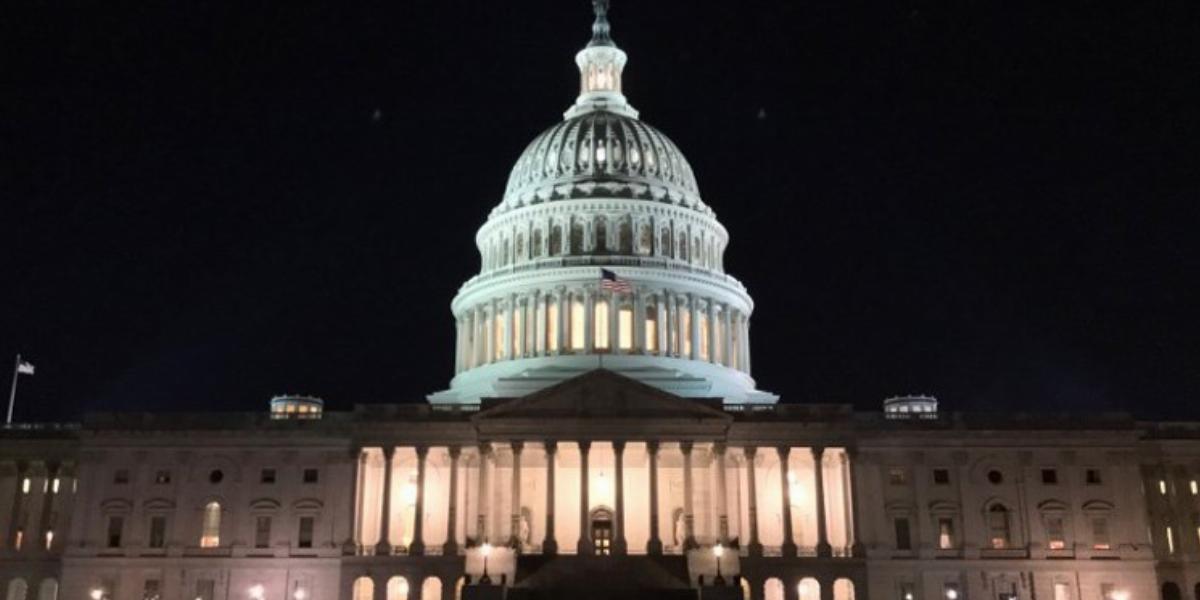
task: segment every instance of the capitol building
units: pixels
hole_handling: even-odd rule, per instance
[[[399,600],[613,598],[815,600],[1200,600],[1200,424],[1140,421],[1123,414],[958,413],[923,395],[880,399],[877,411],[857,411],[849,405],[786,403],[752,379],[751,327],[755,301],[722,261],[731,236],[701,193],[683,152],[664,134],[642,120],[621,87],[628,56],[613,41],[605,1],[597,0],[591,39],[575,57],[581,76],[579,97],[517,157],[503,195],[475,236],[482,266],[452,300],[454,373],[447,387],[423,397],[329,412],[318,398],[282,395],[256,411],[240,413],[94,413],[77,424],[11,426],[0,431],[0,592],[6,600]]]

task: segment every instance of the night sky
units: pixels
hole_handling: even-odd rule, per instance
[[[236,2],[25,2],[6,11],[0,41],[0,361],[21,352],[38,370],[19,384],[18,420],[76,419],[84,410],[266,410],[268,397],[285,391],[320,395],[338,409],[360,402],[416,402],[448,385],[453,365],[451,297],[480,266],[473,235],[502,194],[508,172],[527,142],[559,119],[578,91],[574,54],[590,36],[591,9],[586,0],[498,1]],[[754,377],[789,402],[847,402],[873,410],[886,395],[934,393],[948,410],[1128,410],[1144,416],[1200,417],[1200,326],[1197,322],[1200,72],[1196,2],[939,2],[614,0],[613,37],[630,56],[624,86],[633,106],[681,147],[697,174],[703,197],[732,235],[726,269],[745,283],[757,303],[752,330]]]

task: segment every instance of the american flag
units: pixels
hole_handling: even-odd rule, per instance
[[[601,269],[601,289],[610,291],[616,293],[631,293],[633,290],[631,283],[618,277],[614,272],[606,269]]]

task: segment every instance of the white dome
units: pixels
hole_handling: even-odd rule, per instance
[[[570,118],[553,126],[535,138],[519,158],[510,175],[503,202],[490,214],[495,217],[507,211],[539,203],[596,197],[647,200],[691,208],[711,216],[713,211],[701,201],[692,169],[676,145],[658,130],[633,117],[604,110],[596,110]]]

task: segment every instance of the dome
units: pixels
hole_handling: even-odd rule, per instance
[[[690,208],[711,216],[713,211],[701,201],[692,169],[676,145],[661,132],[634,117],[605,110],[593,110],[569,118],[553,126],[534,139],[519,158],[510,175],[503,201],[492,213],[493,217],[511,210],[539,203],[597,197],[647,200]]]

